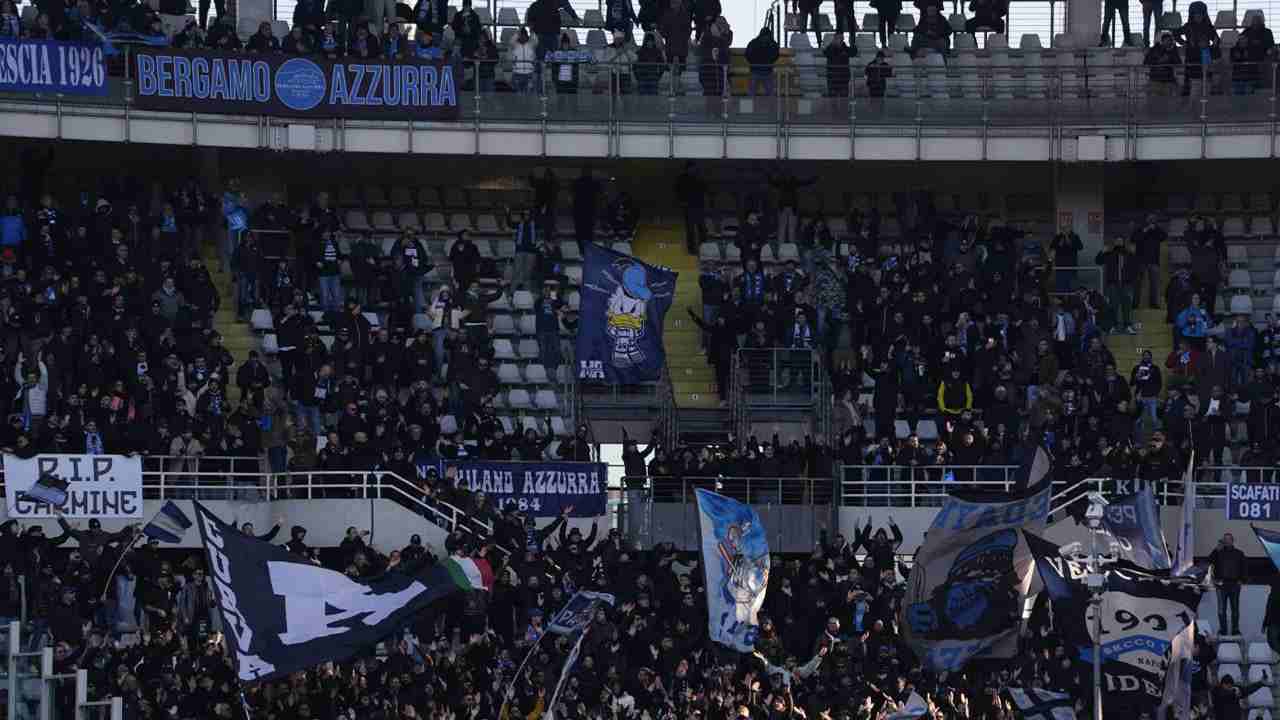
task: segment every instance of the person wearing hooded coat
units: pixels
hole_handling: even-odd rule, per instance
[[[63,531],[77,541],[81,555],[88,564],[94,565],[97,559],[104,551],[108,545],[132,539],[136,529],[136,525],[129,525],[115,533],[109,533],[101,529],[101,521],[95,518],[89,520],[89,530],[82,531],[69,525],[64,518],[60,516],[57,521]]]
[[[868,517],[865,526],[857,533],[854,543],[855,547],[860,546],[864,548],[879,573],[896,568],[895,554],[897,549],[903,541],[903,533],[890,517],[890,532],[892,532],[892,540],[883,528],[878,528],[872,536],[872,529],[871,518]]]

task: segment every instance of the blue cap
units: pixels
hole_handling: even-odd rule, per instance
[[[652,297],[652,292],[647,286],[647,275],[643,266],[638,264],[632,264],[625,269],[622,278],[622,284],[625,290],[630,296],[647,301]]]

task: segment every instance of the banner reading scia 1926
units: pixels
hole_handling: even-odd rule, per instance
[[[438,61],[368,59],[342,61],[273,55],[240,55],[146,47],[133,49],[138,108],[235,114],[401,119],[408,118],[432,121],[457,120],[458,110],[454,66]]]

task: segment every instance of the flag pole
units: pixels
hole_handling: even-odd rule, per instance
[[[514,674],[504,695],[504,700],[499,712],[499,718],[505,717],[506,710],[510,700],[510,696],[514,694],[514,690],[515,684],[523,671],[543,640],[550,631],[545,629],[541,635],[540,635],[528,652]]]
[[[124,558],[137,542],[138,538],[142,536],[143,532],[135,530],[134,534],[129,543],[121,552],[108,576],[102,592],[100,596],[100,601],[105,601],[112,581]]]

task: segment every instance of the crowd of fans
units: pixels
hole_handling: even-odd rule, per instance
[[[209,23],[210,0],[201,0],[198,17],[191,17],[181,29],[170,34],[155,6],[136,0],[42,0],[32,21],[24,22],[13,0],[0,3],[0,37],[52,38],[95,42],[104,30],[126,40],[181,48],[326,57],[444,60],[459,65],[464,88],[540,94],[577,94],[588,67],[599,89],[610,88],[616,93],[658,94],[660,87],[685,92],[677,77],[692,56],[703,94],[719,97],[729,89],[733,35],[718,0],[642,1],[638,15],[629,0],[609,0],[601,14],[606,37],[594,42],[594,53],[578,44],[577,15],[565,0],[533,0],[521,25],[499,38],[468,0],[452,11],[445,0],[418,0],[412,7],[387,0],[301,0],[295,6],[291,25],[282,37],[272,22],[262,21],[254,33],[242,37],[221,0],[216,1],[217,21]],[[1261,14],[1253,14],[1225,49],[1204,2],[1192,2],[1184,26],[1163,31],[1145,54],[1152,92],[1157,95],[1251,94],[1272,85],[1277,46]],[[1003,31],[1008,0],[972,0],[962,29],[945,16],[942,0],[915,0],[919,16],[906,49],[916,58],[951,53],[953,35]],[[801,20],[800,33],[812,26],[816,47],[826,61],[822,76],[829,96],[848,96],[860,47],[852,39],[858,28],[850,0],[836,2],[836,32],[819,32],[818,0],[797,0],[793,10]],[[893,71],[889,38],[903,9],[901,0],[874,0],[879,20],[880,49],[862,47],[866,62],[862,72],[869,96],[883,97]],[[774,94],[781,51],[771,19],[745,47],[749,93]],[[1102,44],[1108,45],[1112,12],[1120,12],[1129,45],[1127,3],[1108,0]],[[164,1],[158,11],[184,13],[187,7],[171,8]],[[595,73],[596,62],[609,66],[609,72]],[[1149,21],[1143,33],[1150,45]],[[510,70],[498,71],[504,58]]]
[[[774,556],[754,654],[741,654],[709,642],[703,573],[698,555],[664,545],[637,550],[612,529],[603,537],[566,529],[563,517],[541,526],[509,510],[496,516],[491,536],[452,534],[439,549],[414,534],[402,548],[351,526],[338,548],[309,547],[306,527],[293,526],[284,547],[294,554],[363,582],[388,571],[412,572],[443,554],[486,551],[497,569],[494,590],[459,594],[433,605],[386,641],[345,662],[324,664],[281,680],[238,684],[202,557],[163,549],[155,540],[133,546],[108,582],[109,571],[132,540],[132,527],[115,534],[66,524],[58,538],[10,520],[0,532],[0,557],[4,570],[3,615],[16,619],[25,582],[28,620],[22,627],[31,646],[53,645],[56,672],[86,668],[93,697],[121,696],[128,720],[260,717],[279,720],[318,718],[539,719],[551,713],[550,702],[574,638],[547,633],[550,620],[577,588],[609,592],[616,601],[597,610],[554,709],[556,718],[793,718],[878,720],[903,709],[915,693],[925,701],[930,720],[1016,718],[1002,687],[1038,688],[1070,693],[1080,713],[1087,705],[1088,668],[1072,662],[1041,602],[1020,639],[1018,654],[1010,660],[973,661],[963,672],[937,674],[925,669],[903,640],[897,622],[907,568],[895,555],[902,533],[873,528],[869,517],[853,539],[825,536],[807,557]],[[1201,636],[1196,644],[1196,717],[1235,719],[1243,695],[1228,677],[1209,690],[1214,647]],[[52,699],[66,713],[75,699],[69,688],[57,690]],[[279,523],[259,538],[279,543]],[[74,537],[77,548],[59,547]]]

